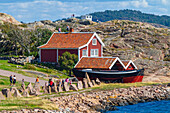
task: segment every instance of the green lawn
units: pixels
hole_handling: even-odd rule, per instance
[[[144,86],[156,85],[161,84],[166,84],[168,83],[163,83],[149,82],[139,82],[135,83],[108,83],[110,84],[101,83],[101,85],[93,87],[92,89],[95,90],[113,90],[115,88],[128,88],[133,86],[137,87]]]
[[[26,98],[23,97],[19,98],[15,98],[3,100],[1,100],[0,105],[0,111],[5,110],[15,110],[28,109],[32,109],[37,108],[49,110],[56,110],[58,109],[57,105],[49,100],[40,98],[41,97],[28,97]]]
[[[67,75],[61,73],[60,71],[52,69],[46,69],[37,67],[32,64],[26,64],[25,66],[13,64],[12,63],[8,63],[8,60],[0,60],[0,69],[5,70],[6,70],[22,74],[26,76],[35,77],[39,76],[31,73],[29,73],[22,71],[22,70],[21,68],[17,68],[17,66],[22,67],[24,69],[32,70],[42,72],[45,74],[50,75],[56,75],[60,77],[61,78],[66,78],[69,76],[65,76]],[[42,77],[39,78],[45,80],[47,80]]]

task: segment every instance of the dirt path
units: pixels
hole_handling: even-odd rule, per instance
[[[11,75],[16,75],[17,82],[18,81],[22,81],[22,79],[23,79],[28,82],[35,83],[36,78],[32,77],[24,76],[24,75],[13,72],[9,71],[3,70],[0,69],[0,75],[9,77]],[[45,84],[45,82],[48,82],[44,80],[40,80],[39,79],[40,83],[41,86]]]

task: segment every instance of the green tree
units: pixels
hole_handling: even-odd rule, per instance
[[[70,75],[71,73],[71,69],[73,69],[78,60],[78,56],[74,54],[71,54],[70,52],[66,52],[62,54],[63,55],[59,57],[59,60],[60,66],[62,69],[66,69],[67,71],[67,73],[68,71]]]

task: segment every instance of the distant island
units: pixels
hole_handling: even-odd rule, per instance
[[[143,13],[140,11],[125,9],[126,10],[122,10],[116,11],[118,10],[111,11],[113,10],[107,10],[103,12],[96,12],[88,14],[93,16],[93,21],[96,21],[97,23],[97,20],[103,22],[104,22],[112,20],[128,20],[132,21],[145,22],[159,24],[170,27],[170,16],[165,15],[161,16],[156,15],[152,14],[149,14]]]

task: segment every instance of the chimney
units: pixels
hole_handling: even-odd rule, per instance
[[[74,32],[74,29],[72,28],[70,28],[70,32]]]

